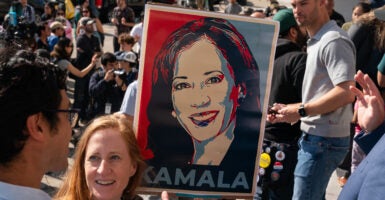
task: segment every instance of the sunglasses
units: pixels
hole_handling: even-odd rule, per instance
[[[89,11],[87,10],[83,10],[82,13],[89,13]]]

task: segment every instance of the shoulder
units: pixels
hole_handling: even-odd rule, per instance
[[[320,41],[321,47],[323,46],[325,47],[332,46],[341,47],[341,45],[344,46],[348,46],[352,49],[355,49],[355,47],[352,41],[347,34],[347,33],[338,27],[337,28],[333,28],[328,31],[324,33]]]
[[[127,89],[128,90],[129,89],[133,91],[136,91],[137,89],[137,83],[138,83],[136,79],[135,81],[130,84],[129,85]]]
[[[70,65],[70,62],[66,59],[59,59],[57,62],[57,64],[60,66],[58,67],[63,66],[67,67],[69,63]]]

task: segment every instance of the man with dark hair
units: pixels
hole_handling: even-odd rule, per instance
[[[96,36],[93,35],[94,31],[94,25],[95,21],[89,17],[84,17],[80,20],[84,28],[85,32],[79,35],[76,42],[77,57],[76,58],[76,66],[79,70],[83,70],[85,68],[91,63],[93,55],[97,53],[101,54],[101,47],[99,41]],[[84,121],[86,122],[91,119],[91,116],[88,116],[87,112],[87,108],[89,105],[89,95],[88,90],[90,79],[92,72],[81,78],[73,77],[77,81],[75,82],[74,103],[74,107],[80,109],[79,117],[82,122]]]
[[[101,57],[101,63],[103,68],[93,74],[90,80],[89,89],[89,93],[91,98],[93,111],[93,115],[96,116],[104,114],[110,114],[119,111],[124,95],[127,86],[125,86],[124,81],[120,75],[121,70],[117,70],[117,60],[115,55],[109,52],[106,52]]]
[[[0,127],[1,131],[0,138],[0,199],[15,199],[46,200],[50,199],[49,195],[40,190],[41,179],[46,172],[53,171],[67,170],[68,145],[71,137],[71,127],[68,119],[75,112],[69,109],[70,103],[65,91],[65,75],[61,70],[32,53],[24,50],[15,54],[11,48],[2,48],[0,52]]]
[[[273,16],[273,20],[280,22],[279,38],[277,44],[274,65],[271,90],[269,101],[269,105],[273,105],[273,103],[278,102],[287,104],[301,101],[302,84],[306,63],[306,54],[303,50],[306,43],[307,36],[305,27],[299,27],[296,22],[293,13],[292,9],[284,9],[279,11]],[[260,184],[262,188],[262,195],[256,197],[256,199],[285,200],[290,200],[292,198],[294,182],[294,170],[297,162],[298,140],[301,135],[300,123],[291,124],[285,123],[272,123],[266,122],[263,150],[265,156],[270,156],[271,160],[271,164],[260,169]]]
[[[48,42],[48,36],[50,36],[51,31],[47,21],[43,22],[40,22],[37,26],[37,32],[38,36],[37,41],[37,49],[46,49],[47,51],[51,51],[50,50]]]

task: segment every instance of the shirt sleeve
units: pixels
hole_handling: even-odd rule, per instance
[[[384,54],[380,62],[377,67],[378,71],[379,71],[383,74],[385,74],[385,54]]]
[[[354,45],[348,38],[344,38],[338,35],[333,35],[334,38],[329,41],[325,46],[324,52],[324,56],[325,66],[327,66],[327,70],[330,77],[333,83],[333,85],[337,85],[343,82],[348,81],[354,81],[355,69],[356,64],[355,61],[355,49]]]
[[[125,93],[120,110],[120,112],[131,116],[134,116],[135,112],[136,99],[137,89],[137,80],[129,85]]]
[[[364,132],[366,131],[361,131],[354,139],[363,151],[367,154],[368,154],[375,145],[384,134],[385,132],[385,122],[383,122],[378,128],[369,133]]]

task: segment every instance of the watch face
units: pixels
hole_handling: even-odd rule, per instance
[[[306,115],[306,113],[303,105],[301,105],[298,110],[298,112],[301,117],[305,117]]]

